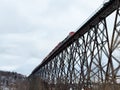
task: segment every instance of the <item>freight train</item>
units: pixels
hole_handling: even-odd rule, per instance
[[[70,32],[68,36],[62,41],[57,44],[57,46],[55,46],[55,47],[46,57],[43,61],[43,62],[47,60],[49,56],[50,57],[56,50],[57,52],[58,48],[60,48],[63,44],[64,43],[71,37],[76,33],[74,32]]]

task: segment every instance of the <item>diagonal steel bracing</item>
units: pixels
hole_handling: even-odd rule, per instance
[[[120,0],[111,0],[108,4],[104,6],[89,20],[76,32],[74,36],[71,37],[64,43],[62,45],[59,49],[46,59],[32,72],[31,76],[36,75],[43,79],[45,81],[50,85],[52,85],[51,88],[55,87],[55,90],[71,90],[81,90],[86,88],[90,88],[90,90],[119,90],[120,88]],[[112,17],[112,19],[108,20],[108,18],[111,14],[115,14]],[[111,26],[110,22],[112,22],[113,25]]]

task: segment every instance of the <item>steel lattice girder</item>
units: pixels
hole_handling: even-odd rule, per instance
[[[40,65],[39,68],[35,69],[32,74],[34,75],[34,74],[38,75],[44,80],[50,84],[56,85],[55,86],[55,88],[61,87],[67,89],[68,89],[72,88],[76,90],[81,89],[84,87],[98,88],[97,85],[101,86],[101,85],[106,83],[116,84],[116,83],[120,85],[120,56],[119,58],[120,52],[120,7],[119,9],[120,1],[118,0],[112,0],[114,1],[104,8],[103,8],[93,17],[96,19],[91,18],[87,23],[80,28],[74,36],[70,38],[70,40],[64,44],[63,43],[63,48],[58,50],[60,52],[57,52]],[[110,26],[108,21],[107,18],[113,11],[115,15],[113,20],[114,24],[113,27]],[[109,30],[111,27],[111,31]],[[84,29],[84,31],[81,30]],[[65,87],[62,86],[65,85]]]

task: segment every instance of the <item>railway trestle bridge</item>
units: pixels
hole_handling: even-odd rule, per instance
[[[40,65],[35,68],[29,77],[31,81],[35,85],[32,87],[36,88],[40,86],[40,85],[41,84],[37,85],[41,80],[46,86],[46,88],[40,90],[119,90],[120,90],[120,0],[109,0],[109,2],[107,2],[88,20],[81,27],[70,37],[66,40],[63,41],[60,46],[55,49],[44,59]],[[31,89],[34,90],[38,90],[40,89]]]

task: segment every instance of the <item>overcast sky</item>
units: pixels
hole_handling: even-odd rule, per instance
[[[76,31],[85,20],[102,4],[104,0],[0,0],[0,70],[13,71],[24,74],[25,75],[29,75],[32,71],[44,58],[54,47],[68,35],[70,31]]]

